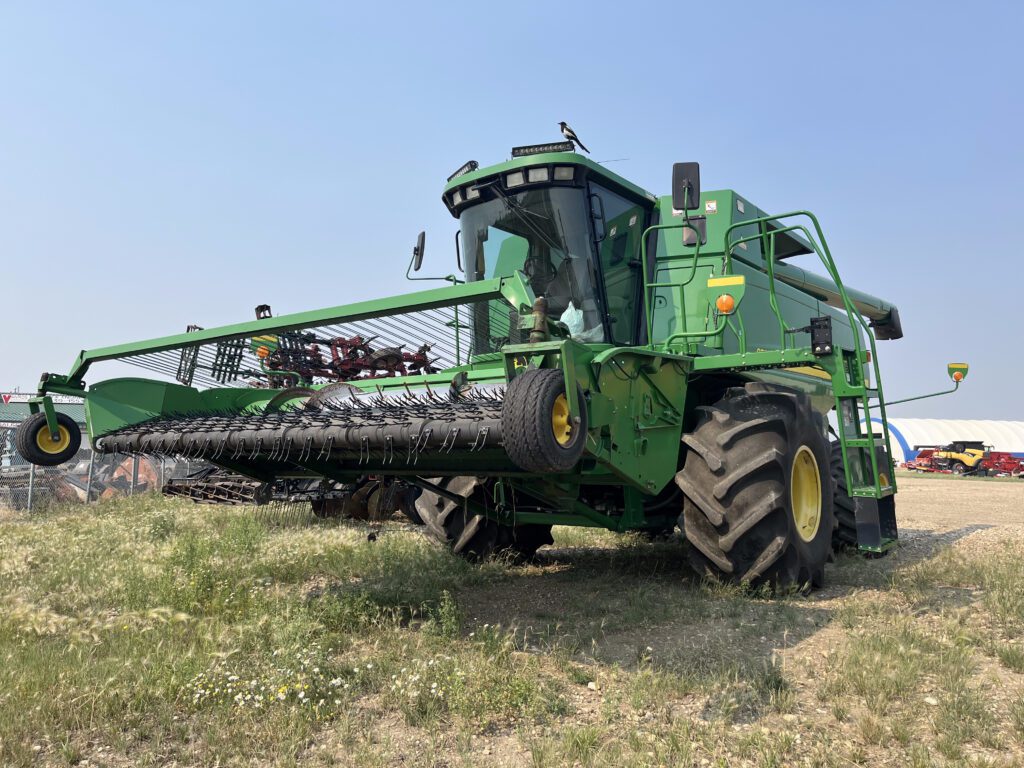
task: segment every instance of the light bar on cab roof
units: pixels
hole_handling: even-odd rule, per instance
[[[545,153],[564,152],[570,152],[574,151],[574,144],[568,142],[562,142],[522,146],[513,148],[511,153],[513,158]]]
[[[479,168],[479,163],[474,160],[468,161],[447,178],[447,182],[450,182],[454,179],[476,170]]]

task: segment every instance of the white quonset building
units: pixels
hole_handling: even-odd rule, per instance
[[[907,418],[893,418],[888,420],[894,461],[899,463],[914,459],[918,453],[913,447],[920,445],[944,445],[956,441],[980,441],[998,451],[1007,451],[1024,459],[1024,421],[967,420]],[[875,425],[875,431],[879,432],[879,427]],[[880,419],[872,420],[880,423]]]

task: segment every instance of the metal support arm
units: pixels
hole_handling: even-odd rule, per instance
[[[886,400],[886,405],[889,406],[919,400],[945,395],[955,393],[958,389],[961,382],[955,382],[953,389],[928,394],[895,400]]]

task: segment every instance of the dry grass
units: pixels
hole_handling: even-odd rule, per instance
[[[921,529],[894,557],[869,562],[845,555],[829,571],[830,587],[808,598],[753,595],[692,579],[682,561],[681,544],[567,529],[556,530],[557,548],[532,566],[468,565],[435,547],[413,529],[391,524],[371,543],[360,525],[323,523],[295,510],[271,514],[190,506],[153,496],[93,506],[54,509],[41,516],[6,514],[0,524],[0,765],[582,765],[1017,765],[1024,749],[1024,546],[1015,535],[986,531],[985,546],[928,547]]]

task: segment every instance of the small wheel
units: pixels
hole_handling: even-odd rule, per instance
[[[586,405],[582,391],[577,385],[577,400],[580,405],[578,421],[571,418],[563,373],[556,369],[530,369],[514,379],[508,386],[502,410],[502,429],[504,446],[511,460],[524,471],[540,473],[555,473],[568,471],[579,461],[585,448],[588,423]]]
[[[281,391],[276,394],[269,400],[264,408],[265,413],[275,412],[284,410],[287,408],[295,408],[300,407],[306,403],[311,397],[315,395],[315,390],[309,387],[291,387]]]
[[[952,464],[951,468],[952,474],[960,476],[966,474],[966,469],[965,465],[961,462],[957,461]]]
[[[45,414],[40,412],[24,420],[18,428],[16,435],[16,447],[20,455],[31,463],[41,466],[56,466],[70,459],[78,452],[81,442],[81,431],[76,422],[64,413],[56,413],[58,438],[54,440],[47,426]]]

